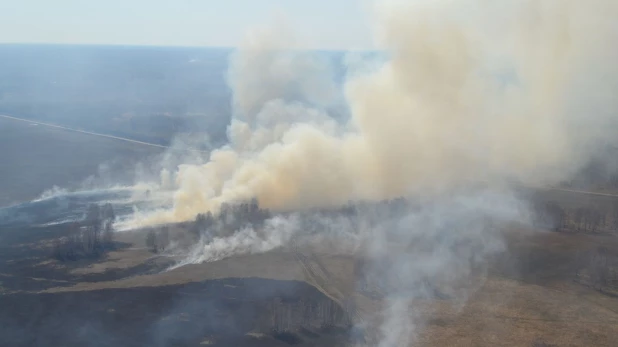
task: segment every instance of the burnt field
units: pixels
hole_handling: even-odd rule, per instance
[[[105,346],[121,345],[126,346],[188,346],[203,345],[228,346],[233,345],[254,346],[319,345],[328,342],[345,341],[349,319],[343,311],[330,299],[305,282],[283,281],[254,278],[229,278],[178,285],[124,288],[115,288],[72,292],[15,294],[0,297],[3,309],[0,319],[2,326],[1,334],[3,343],[14,345],[51,346],[55,345],[72,346],[96,345]]]
[[[232,244],[245,219],[255,226],[257,240],[262,240],[266,222],[279,215],[251,203],[225,207],[227,217],[202,215],[195,221],[114,233],[112,239],[103,241],[105,223],[98,227],[89,220],[43,225],[53,214],[54,199],[39,205],[22,205],[21,209],[34,208],[41,219],[36,223],[0,227],[0,344],[14,346],[204,346],[375,346],[392,294],[415,296],[409,311],[417,338],[411,345],[436,346],[613,346],[618,334],[618,240],[614,220],[616,197],[555,190],[527,193],[536,217],[528,227],[509,225],[495,234],[505,247],[487,258],[482,266],[473,268],[464,282],[458,280],[454,283],[468,289],[463,297],[453,290],[457,286],[441,277],[422,279],[423,291],[398,291],[398,286],[410,285],[404,277],[379,277],[363,281],[363,267],[374,262],[360,248],[343,248],[344,240],[321,236],[322,229],[363,228],[363,224],[354,224],[356,217],[373,213],[380,219],[380,208],[350,205],[337,210],[320,211],[320,224],[311,218],[302,221],[299,233],[279,245],[250,248],[244,243]],[[45,140],[45,146],[36,146],[24,138],[10,140],[21,146],[1,146],[7,163],[30,174],[22,175],[3,165],[8,177],[2,188],[4,201],[22,201],[35,197],[51,185],[78,181],[98,171],[98,161],[108,160],[130,166],[139,156],[157,155],[157,149],[22,124],[10,124],[0,130]],[[420,238],[402,248],[393,247],[393,255],[404,255],[413,259],[445,233],[437,233],[434,239]],[[222,242],[227,248],[211,250],[216,256],[185,262],[197,244],[206,249]],[[73,207],[87,215],[91,204],[109,197],[68,198]],[[401,210],[402,200],[385,202],[384,212]],[[566,222],[559,223],[553,218],[558,205]],[[465,230],[466,224],[448,226],[447,230]],[[385,273],[390,263],[376,262]],[[417,202],[409,209],[423,211],[423,206]],[[452,245],[466,249],[465,242]],[[304,234],[320,237],[305,240]],[[284,220],[294,214],[279,214]]]
[[[113,248],[97,256],[68,261],[57,259],[54,255],[57,240],[64,238],[72,231],[68,224],[3,230],[0,271],[2,311],[2,342],[17,346],[91,345],[96,346],[130,345],[191,346],[207,345],[270,346],[302,345],[315,346],[374,345],[375,327],[379,325],[386,300],[384,283],[361,286],[359,265],[367,261],[362,253],[337,252],[337,247],[322,243],[301,246],[294,243],[256,254],[241,254],[171,269],[184,255],[167,251],[161,240],[162,228],[116,233]],[[538,229],[507,229],[500,232],[506,243],[506,249],[487,260],[488,267],[472,274],[470,280],[477,283],[464,303],[437,283],[431,284],[433,289],[414,301],[412,311],[418,320],[418,343],[425,346],[459,345],[464,346],[516,345],[521,346],[612,346],[618,332],[618,300],[613,276],[618,255],[618,240],[613,232],[546,231]],[[169,233],[167,242],[194,243],[193,222],[163,228]],[[158,236],[158,251],[148,239],[151,232]]]
[[[36,199],[45,191],[57,186],[67,189],[77,188],[90,177],[108,173],[107,179],[120,183],[129,183],[133,178],[136,162],[161,153],[161,148],[139,145],[133,143],[46,127],[0,117],[0,178],[0,207]]]
[[[53,257],[53,240],[65,235],[65,227],[61,226],[3,231],[1,268],[2,342],[17,346],[91,345],[96,346],[130,345],[195,346],[202,344],[252,346],[306,345],[311,346],[353,346],[360,342],[373,345],[371,337],[376,331],[352,329],[353,324],[380,321],[385,298],[380,295],[380,288],[364,288],[359,285],[358,270],[359,255],[334,253],[327,248],[315,246],[300,249],[284,247],[261,254],[240,255],[201,264],[188,265],[169,271],[175,260],[164,252],[154,253],[146,243],[146,231],[117,235],[115,249],[95,258],[86,258],[75,261],[59,261]],[[413,310],[424,322],[419,328],[419,341],[425,346],[441,346],[456,343],[463,346],[484,346],[507,345],[535,346],[542,342],[552,346],[612,346],[618,331],[618,301],[611,283],[601,282],[594,276],[593,257],[582,264],[582,253],[596,253],[602,246],[611,257],[618,255],[618,243],[613,236],[519,230],[505,232],[508,250],[490,260],[487,272],[474,274],[471,279],[480,285],[463,304],[436,285],[434,292],[415,301]],[[171,238],[184,236],[173,230]]]

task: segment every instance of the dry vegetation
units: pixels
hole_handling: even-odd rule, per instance
[[[113,248],[104,235],[112,215],[101,208],[77,228],[68,224],[0,230],[0,346],[202,346],[343,346],[357,343],[375,345],[375,331],[352,326],[360,322],[375,323],[383,319],[379,313],[384,304],[379,287],[363,286],[358,280],[364,259],[351,254],[339,254],[326,247],[288,247],[261,254],[245,255],[165,271],[177,260],[167,252],[170,244],[183,248],[190,247],[199,239],[221,236],[245,225],[259,226],[270,214],[252,201],[225,207],[220,215],[201,215],[193,222],[114,234]],[[618,336],[618,226],[618,198],[554,190],[535,193],[538,230],[513,229],[503,232],[508,250],[490,260],[488,269],[471,278],[478,285],[464,303],[443,295],[437,287],[433,294],[418,300],[412,309],[419,327],[418,344],[425,346],[614,346]],[[364,212],[363,203],[324,213],[351,215]],[[384,202],[377,215],[401,208],[402,200]],[[70,258],[58,249],[77,249]]]
[[[61,326],[50,332],[47,321],[61,315],[85,317],[84,321],[97,323],[94,331],[115,331],[114,341],[135,341],[136,346],[151,338],[150,327],[155,323],[175,331],[169,334],[179,346],[196,346],[206,340],[223,347],[234,337],[217,335],[202,321],[214,311],[204,307],[215,300],[227,317],[240,317],[237,287],[253,293],[263,291],[267,293],[258,308],[247,306],[241,309],[261,312],[259,318],[243,324],[243,345],[301,345],[340,346],[352,336],[361,341],[372,334],[368,330],[359,335],[346,329],[348,319],[382,319],[372,314],[380,311],[381,299],[359,289],[356,284],[355,268],[358,261],[355,257],[325,253],[319,249],[283,249],[264,254],[240,256],[206,264],[190,265],[170,272],[160,272],[170,264],[169,260],[144,249],[147,231],[136,234],[119,234],[116,241],[120,245],[118,249],[97,260],[86,259],[72,262],[49,261],[53,243],[41,244],[43,234],[54,238],[64,233],[60,226],[45,231],[32,229],[29,240],[14,233],[13,248],[3,241],[2,278],[5,294],[2,298],[4,310],[2,316],[6,327],[27,326],[51,341],[63,341],[67,346],[85,343],[78,338],[62,340]],[[544,346],[611,346],[618,335],[618,301],[605,286],[601,290],[588,282],[594,279],[586,267],[580,267],[582,257],[604,247],[606,255],[618,253],[618,244],[613,236],[603,235],[514,230],[507,233],[509,251],[495,260],[488,274],[477,278],[482,284],[464,306],[443,297],[425,298],[413,309],[425,319],[418,341],[427,346]],[[294,289],[297,299],[290,301],[278,294],[268,293],[268,282],[250,282],[250,278],[272,279],[284,287],[291,283],[307,282],[318,290],[310,295]],[[37,322],[26,323],[27,317],[13,319],[21,312],[38,312]],[[170,228],[170,237],[190,236],[190,228],[183,230]],[[36,345],[35,340],[22,341],[14,345]],[[21,252],[25,249],[32,250],[28,256]],[[8,246],[16,252],[6,252]]]
[[[136,346],[153,337],[148,331],[153,324],[182,329],[168,334],[180,346],[196,346],[205,341],[223,346],[234,341],[243,345],[300,345],[339,346],[352,343],[350,339],[372,345],[375,331],[349,330],[351,322],[368,321],[379,322],[382,297],[357,285],[357,273],[360,259],[350,255],[334,254],[319,248],[304,249],[288,248],[261,254],[240,256],[215,262],[188,266],[172,271],[162,272],[172,260],[147,249],[147,234],[167,230],[170,240],[195,240],[195,225],[211,219],[201,216],[196,222],[117,235],[118,249],[98,259],[86,259],[70,262],[49,261],[53,242],[41,243],[41,235],[48,235],[51,241],[64,233],[62,225],[46,230],[30,230],[31,238],[14,233],[13,247],[41,250],[28,255],[3,252],[4,300],[12,301],[10,312],[28,311],[39,306],[40,321],[31,327],[52,341],[62,341],[58,332],[47,331],[42,324],[60,314],[88,315],[88,321],[100,324],[95,331],[121,331],[114,336],[115,341],[136,340]],[[491,261],[492,266],[486,274],[480,274],[474,280],[481,284],[464,305],[439,294],[417,301],[413,310],[421,318],[419,344],[429,346],[583,346],[612,346],[618,332],[618,300],[614,295],[610,274],[615,274],[614,259],[618,252],[618,242],[613,233],[559,232],[532,230],[511,230],[505,233],[509,250]],[[213,311],[203,306],[218,302],[217,317],[235,326],[241,310],[259,313],[257,317],[242,324],[242,333],[227,335],[216,334],[213,327],[202,323]],[[317,290],[313,295],[294,289],[294,300],[287,299],[276,290],[304,281]],[[265,295],[251,306],[243,306],[237,292],[241,286],[253,294],[261,292]],[[220,216],[212,216],[213,223],[199,234],[201,238],[220,221]],[[268,279],[276,282],[256,282],[250,278]],[[244,207],[230,207],[229,211],[244,211]],[[64,343],[79,345],[78,338]],[[68,305],[66,295],[77,301]],[[92,300],[97,303],[94,309],[87,307]],[[22,345],[35,345],[33,340]]]
[[[90,176],[98,174],[102,165],[110,165],[119,169],[117,172],[133,173],[135,161],[158,155],[162,149],[154,147],[137,145],[132,143],[45,127],[31,125],[27,123],[0,118],[0,162],[5,164],[0,166],[0,207],[37,198],[46,190],[55,185],[60,187],[69,188],[77,186]],[[122,175],[107,178],[121,181],[130,178]]]

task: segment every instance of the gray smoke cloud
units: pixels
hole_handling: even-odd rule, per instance
[[[200,213],[217,212],[222,204],[258,199],[260,206],[279,212],[300,211],[341,206],[350,201],[377,201],[404,196],[423,202],[394,216],[336,218],[300,212],[275,217],[258,230],[248,227],[230,235],[203,239],[179,265],[217,260],[239,254],[263,252],[293,244],[337,244],[341,250],[362,255],[368,259],[363,287],[377,283],[386,303],[375,344],[379,346],[403,346],[412,343],[423,320],[412,308],[416,299],[441,294],[463,303],[475,286],[468,279],[481,279],[486,258],[504,249],[498,226],[529,220],[527,210],[509,189],[513,183],[531,187],[552,185],[563,181],[584,166],[593,153],[616,142],[614,131],[618,117],[614,94],[618,86],[617,39],[618,3],[610,0],[574,1],[489,1],[421,0],[412,2],[386,1],[376,3],[376,33],[386,58],[364,65],[357,60],[341,91],[337,89],[329,67],[310,53],[290,49],[291,38],[278,36],[286,30],[266,30],[248,38],[231,58],[229,82],[233,92],[234,115],[228,130],[229,144],[212,151],[207,161],[180,165],[162,173],[163,184],[172,196],[171,208],[136,214],[127,226],[141,226],[190,220]],[[350,119],[337,122],[328,109],[343,96]]]
[[[365,73],[355,73],[345,82],[343,94],[351,117],[344,123],[336,121],[328,112],[328,106],[339,97],[329,68],[311,53],[288,49],[289,38],[278,39],[282,30],[265,30],[248,38],[231,59],[229,82],[233,92],[234,116],[228,129],[229,145],[213,150],[206,163],[184,164],[168,174],[174,190],[173,208],[135,218],[136,226],[181,221],[207,211],[216,212],[221,204],[257,198],[262,206],[277,210],[338,206],[350,200],[377,200],[411,194],[435,194],[471,184],[498,185],[514,182],[533,186],[553,184],[569,177],[584,164],[589,156],[603,146],[616,141],[611,130],[616,122],[616,102],[612,96],[618,79],[611,42],[616,42],[616,6],[612,1],[596,0],[591,4],[572,1],[510,1],[489,5],[484,2],[439,1],[387,2],[377,4],[377,31],[389,59]]]
[[[474,190],[407,202],[355,205],[350,212],[332,213],[308,211],[276,216],[268,220],[262,228],[246,227],[232,233],[216,226],[208,230],[197,245],[191,249],[173,269],[186,265],[215,261],[234,256],[266,252],[281,248],[291,251],[299,249],[308,251],[316,250],[322,253],[352,256],[361,263],[355,271],[357,291],[372,296],[378,295],[384,302],[383,310],[376,317],[365,311],[355,324],[368,330],[368,346],[406,346],[413,341],[423,325],[424,315],[413,308],[419,300],[446,298],[454,305],[462,307],[471,293],[483,283],[488,258],[503,251],[506,247],[500,230],[529,223],[530,215],[526,203],[508,191]],[[377,326],[366,327],[367,322],[377,322]]]
[[[380,291],[385,302],[376,342],[369,345],[388,346],[405,346],[415,342],[415,337],[424,324],[424,315],[413,307],[418,300],[437,299],[449,299],[452,304],[462,307],[471,293],[481,285],[485,275],[487,258],[505,250],[505,246],[499,229],[512,224],[519,225],[528,221],[528,213],[523,203],[511,194],[486,191],[478,191],[425,202],[419,209],[408,211],[384,228],[379,228],[366,239],[366,251],[364,256],[368,259],[362,284],[367,289]]]

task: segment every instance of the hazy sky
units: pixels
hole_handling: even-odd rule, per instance
[[[235,46],[250,28],[268,23],[278,13],[283,13],[303,39],[303,46],[330,49],[364,49],[372,47],[366,12],[367,0],[98,0],[0,0],[0,43],[55,43],[208,46]]]

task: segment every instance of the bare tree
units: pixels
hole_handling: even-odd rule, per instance
[[[101,211],[101,215],[100,217],[102,225],[103,233],[102,237],[103,247],[108,249],[113,247],[113,239],[114,233],[113,224],[115,220],[116,216],[112,205],[108,203],[108,204],[104,205]]]
[[[574,211],[573,216],[573,220],[575,225],[576,231],[583,231],[585,223],[585,211],[583,208],[579,208]]]
[[[618,286],[616,268],[616,257],[612,255],[608,249],[604,247],[599,248],[583,253],[579,254],[576,261],[575,281],[591,287],[601,292],[611,289],[615,291]]]
[[[546,210],[548,221],[553,229],[553,230],[558,231],[563,230],[566,226],[566,214],[564,210],[555,202],[547,203],[545,208]]]
[[[162,228],[158,234],[157,238],[158,242],[158,248],[162,250],[164,250],[168,247],[170,242],[169,237],[169,227],[166,226]]]
[[[88,208],[84,221],[80,223],[71,223],[68,227],[68,236],[57,241],[54,245],[53,256],[60,260],[76,260],[81,257],[95,257],[101,255],[107,249],[113,248],[113,223],[115,219],[115,214],[112,205],[108,203],[102,206],[91,204]]]
[[[203,214],[198,214],[190,230],[198,238],[210,228],[214,225],[215,221],[213,214],[210,212]]]
[[[602,291],[604,287],[608,284],[609,276],[609,270],[607,252],[606,248],[600,247],[591,257],[589,266],[590,278],[592,286],[597,290]]]
[[[114,235],[113,224],[109,222],[104,225],[102,240],[103,238],[103,246],[108,249],[113,248],[114,242],[113,243]]]
[[[612,204],[612,210],[611,214],[612,218],[612,228],[614,232],[617,232],[618,230],[618,201],[614,201]]]
[[[158,249],[157,236],[154,230],[151,229],[147,234],[146,239],[146,243],[147,247],[151,248],[154,253],[158,253]]]

